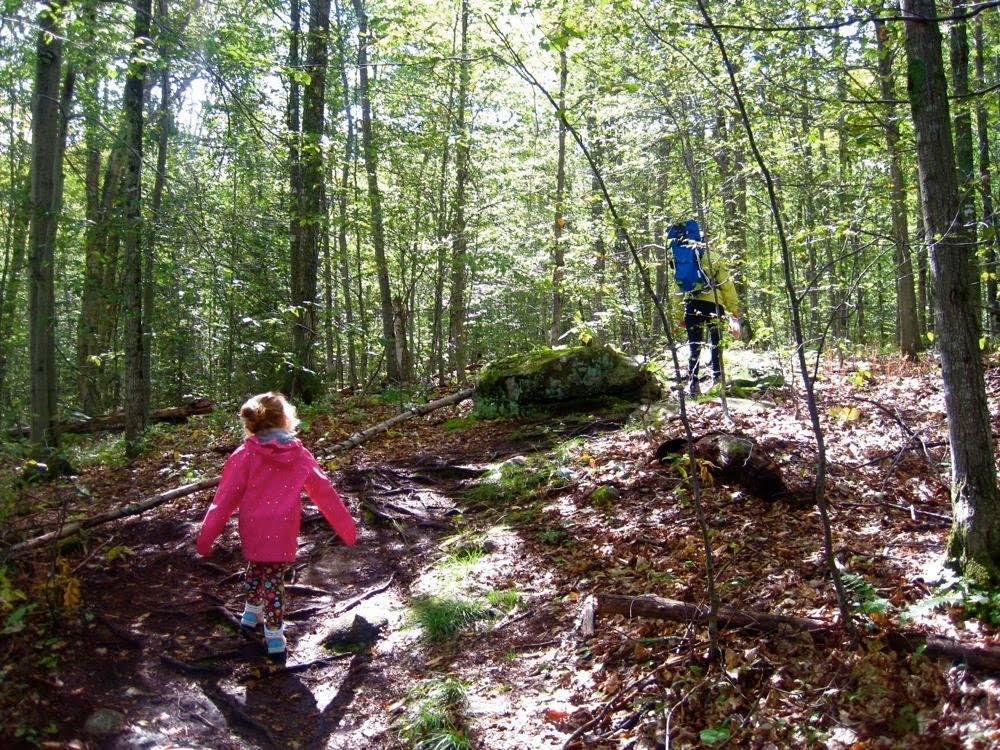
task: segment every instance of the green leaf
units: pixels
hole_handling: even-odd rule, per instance
[[[729,740],[731,736],[731,732],[723,725],[704,729],[699,733],[700,740],[706,744],[715,745]]]

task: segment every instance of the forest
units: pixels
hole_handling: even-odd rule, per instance
[[[857,2],[661,0],[333,0],[5,0],[0,8],[0,532],[0,744],[30,747],[989,747],[1000,740],[994,708],[1000,695],[1000,505],[995,444],[1000,427],[999,309],[995,175],[1000,159],[1000,2],[916,0]],[[293,591],[289,664],[270,668],[239,631],[239,550],[232,526],[215,558],[197,558],[192,541],[224,463],[242,439],[236,411],[250,395],[282,391],[299,409],[301,434],[359,522],[359,545],[344,548],[306,507]],[[503,415],[484,411],[476,389],[495,364],[523,354],[596,348],[624,354],[663,386],[659,399],[550,405]],[[735,283],[741,325],[724,336],[725,378],[702,397],[685,391],[686,344],[666,233],[687,218],[699,221],[710,256],[724,259]],[[722,434],[752,445],[783,478],[778,500],[756,492],[746,465],[729,473]]]

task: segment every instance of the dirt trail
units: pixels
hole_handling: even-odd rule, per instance
[[[357,546],[345,548],[308,503],[293,578],[287,583],[289,658],[283,669],[268,662],[261,643],[247,640],[232,624],[242,607],[242,566],[234,522],[229,525],[210,560],[198,558],[192,543],[210,493],[200,493],[120,524],[112,543],[132,552],[119,565],[86,565],[81,569],[85,599],[96,614],[60,662],[58,694],[78,697],[76,702],[61,701],[57,711],[62,736],[106,708],[120,714],[121,733],[102,739],[91,734],[87,747],[128,748],[198,747],[211,748],[387,748],[400,746],[392,726],[408,690],[423,676],[470,661],[473,669],[495,674],[496,694],[469,709],[482,722],[495,712],[498,723],[513,711],[508,686],[524,680],[518,671],[531,668],[530,661],[504,668],[501,657],[515,649],[543,653],[553,645],[522,612],[512,627],[502,627],[476,644],[476,655],[425,651],[406,614],[414,586],[433,563],[438,542],[469,522],[455,502],[466,481],[491,461],[503,460],[519,447],[495,435],[485,452],[462,445],[460,455],[413,456],[407,463],[369,463],[358,455],[335,479],[355,515],[363,517]],[[359,615],[382,629],[373,648],[356,653],[333,653],[321,644],[332,621],[344,614]],[[513,535],[491,541],[493,553],[480,578],[505,578],[521,573],[520,588],[541,590]],[[546,617],[547,628],[559,621]]]

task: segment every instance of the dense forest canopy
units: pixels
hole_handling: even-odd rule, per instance
[[[123,188],[127,81],[139,70],[144,87],[140,215],[144,351],[152,405],[173,404],[191,393],[221,399],[289,382],[304,393],[316,387],[288,379],[296,372],[314,373],[329,387],[359,385],[383,377],[406,382],[454,379],[456,362],[476,363],[537,344],[595,336],[635,353],[663,357],[664,334],[640,274],[663,296],[670,292],[661,249],[666,225],[692,215],[705,225],[711,250],[730,258],[759,345],[781,347],[792,341],[772,205],[747,143],[751,131],[776,185],[810,348],[868,345],[914,353],[932,338],[931,294],[918,198],[914,136],[906,96],[901,10],[853,3],[801,3],[465,2],[157,3],[150,7],[84,0],[60,4],[6,2],[0,32],[3,99],[0,227],[3,235],[0,407],[4,423],[27,422],[29,409],[29,182],[38,37],[45,22],[53,27],[38,50],[60,45],[61,100],[65,129],[54,256],[54,328],[59,412],[92,414],[120,407],[126,368],[128,294],[121,294],[129,224]],[[990,174],[996,161],[998,15],[992,2],[954,8],[968,34],[964,97],[952,98],[956,119],[972,117],[973,168],[968,184],[981,279],[979,316],[990,332],[997,324]],[[712,25],[724,44],[747,114],[743,122]],[[134,40],[135,19],[151,12],[149,38]]]

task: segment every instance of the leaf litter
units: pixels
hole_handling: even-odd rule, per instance
[[[6,622],[0,701],[4,746],[400,748],[399,724],[416,686],[441,677],[462,681],[467,694],[461,728],[473,748],[825,747],[834,748],[988,748],[1000,742],[997,675],[890,645],[901,612],[931,597],[949,529],[948,456],[939,376],[935,369],[886,358],[860,367],[830,365],[816,387],[830,461],[828,488],[837,558],[856,598],[865,644],[854,650],[843,637],[817,639],[797,630],[767,633],[720,629],[720,660],[711,661],[703,624],[598,614],[593,636],[581,635],[579,618],[589,598],[599,594],[651,595],[705,605],[704,549],[685,482],[675,469],[652,460],[659,441],[683,432],[675,418],[590,433],[603,416],[490,422],[468,418],[468,403],[421,417],[328,462],[363,530],[357,548],[340,548],[322,523],[305,523],[296,571],[289,664],[276,670],[225,619],[240,609],[239,554],[231,526],[226,547],[208,562],[196,558],[192,542],[209,493],[183,498],[139,516],[92,529],[53,555],[39,553],[13,567],[11,586],[43,605]],[[735,487],[706,481],[702,492],[721,603],[734,609],[818,619],[835,626],[839,614],[824,563],[816,508],[758,501]],[[132,467],[95,466],[62,483],[24,486],[23,509],[5,532],[11,542],[69,516],[87,516],[176,486],[182,476],[216,474],[224,458],[212,451],[214,431],[198,420],[157,434],[157,450]],[[816,453],[804,410],[792,385],[769,392],[767,408],[733,409],[733,430],[752,436],[778,461],[789,482],[808,494]],[[449,595],[481,603],[489,592],[517,592],[509,609],[490,605],[451,642],[428,643],[413,620],[410,603],[446,578]],[[971,645],[997,645],[997,627],[971,620],[949,605],[925,609],[905,625]],[[304,439],[318,453],[347,436],[358,421],[369,425],[392,414],[391,406],[368,403],[361,419],[343,403],[311,415]],[[378,625],[379,639],[358,653],[332,653],[322,646],[327,626],[346,607]],[[515,497],[488,498],[469,491],[505,462],[532,475]],[[719,428],[723,417],[717,401],[705,401],[689,409],[695,435]],[[478,553],[452,568],[445,560],[457,537],[475,537]],[[87,724],[101,710],[121,718],[102,735]],[[987,372],[992,413],[997,415],[998,370]],[[464,467],[456,476],[441,467]]]

